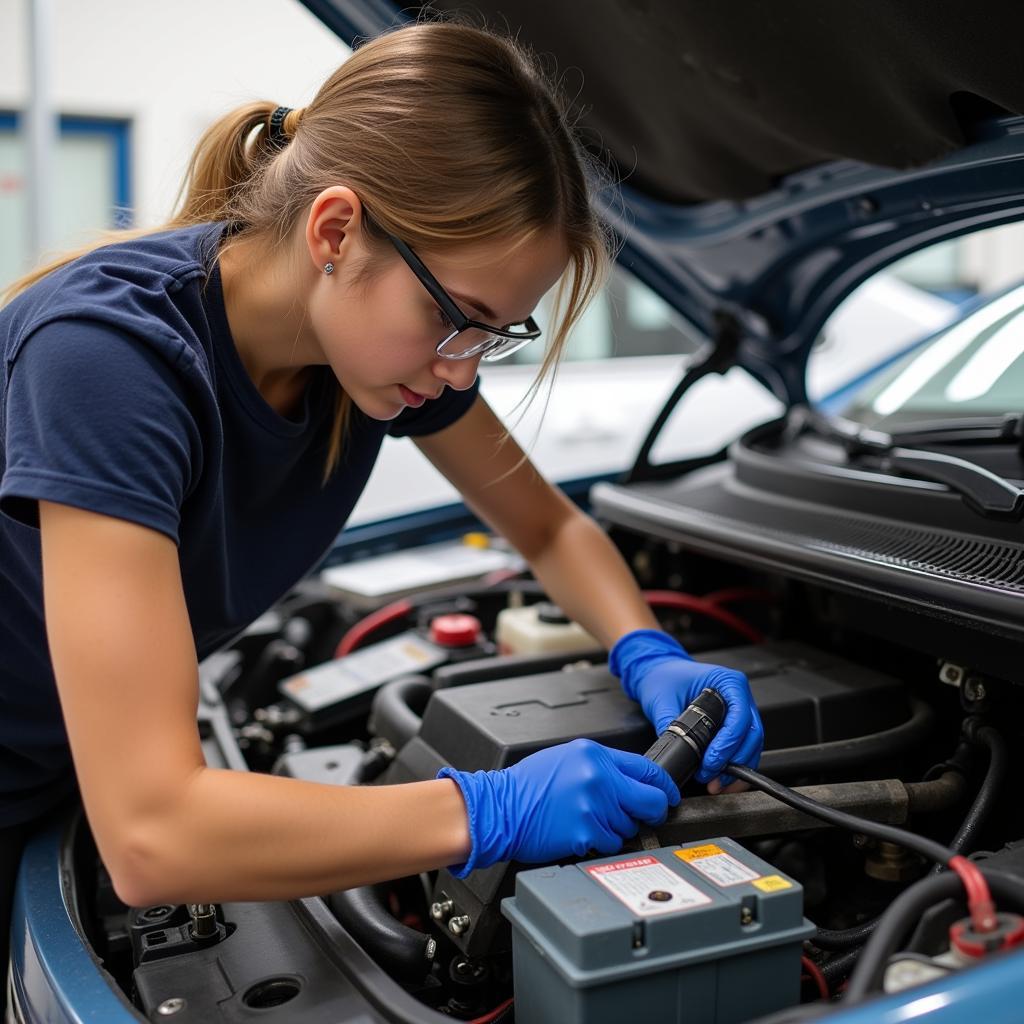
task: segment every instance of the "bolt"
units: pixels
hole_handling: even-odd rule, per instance
[[[754,917],[752,909],[747,906],[741,906],[740,917],[741,925],[750,925],[754,923]]]
[[[984,684],[977,678],[971,677],[966,680],[963,685],[962,690],[965,699],[972,702],[976,702],[984,700],[987,694]]]
[[[198,939],[209,938],[218,934],[215,904],[190,904],[187,907],[191,918],[190,932],[193,938]]]
[[[164,1016],[168,1016],[176,1014],[185,1008],[186,1002],[185,998],[173,997],[162,1002],[157,1008],[157,1014]]]
[[[453,909],[453,901],[450,899],[445,899],[442,901],[432,903],[430,910],[431,916],[435,921],[441,921],[451,913]]]
[[[448,928],[454,935],[460,935],[467,931],[471,923],[471,918],[467,915],[461,915],[451,918],[448,923]]]
[[[963,671],[962,667],[952,663],[947,662],[943,662],[940,667],[939,677],[941,682],[945,683],[952,686],[960,686],[963,680]]]
[[[857,833],[853,837],[852,841],[855,848],[858,849],[864,849],[869,845],[871,841],[867,835],[861,833]]]
[[[488,971],[487,965],[478,961],[466,960],[461,960],[456,963],[454,969],[455,974],[462,978],[469,978],[474,980],[478,980],[487,975]]]

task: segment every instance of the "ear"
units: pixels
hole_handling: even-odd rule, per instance
[[[338,269],[361,248],[362,208],[360,199],[350,187],[338,185],[324,190],[316,197],[311,205],[306,225],[305,238],[310,257],[319,273],[327,262],[333,262]]]

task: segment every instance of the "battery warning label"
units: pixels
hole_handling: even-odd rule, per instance
[[[700,846],[676,851],[675,855],[721,888],[751,882],[762,876],[715,844],[707,844]]]
[[[712,902],[711,898],[683,879],[652,856],[639,856],[615,862],[588,866],[584,870],[596,881],[605,887],[634,913],[640,916],[652,916],[692,909]]]

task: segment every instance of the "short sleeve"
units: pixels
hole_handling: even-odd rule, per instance
[[[110,325],[88,320],[59,320],[45,324],[23,342],[8,370],[3,406],[4,473],[0,483],[0,511],[29,526],[38,527],[38,500],[48,500],[135,522],[160,531],[177,542],[181,506],[201,463],[201,437],[189,409],[183,375],[158,350]]]
[[[479,376],[468,389],[457,391],[447,387],[439,398],[427,401],[419,408],[407,408],[391,423],[387,432],[391,437],[412,437],[423,436],[438,432],[456,421],[470,409],[476,399],[479,389]]]

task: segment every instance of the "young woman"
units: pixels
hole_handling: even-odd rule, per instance
[[[504,37],[439,22],[403,28],[365,45],[334,73],[303,111],[254,102],[209,129],[194,154],[180,213],[161,231],[134,234],[34,273],[0,314],[3,365],[0,443],[0,845],[9,896],[18,845],[36,821],[77,783],[98,847],[119,895],[130,904],[295,898],[452,864],[463,872],[501,860],[537,861],[616,850],[641,822],[657,823],[680,797],[668,775],[644,758],[580,740],[533,755],[508,770],[470,774],[444,769],[437,780],[392,787],[345,788],[206,768],[196,732],[197,661],[242,629],[319,561],[345,522],[368,477],[384,435],[410,436],[478,514],[522,552],[553,599],[611,649],[611,666],[657,728],[663,728],[706,684],[719,688],[729,704],[727,721],[704,761],[701,778],[718,789],[728,760],[756,764],[763,738],[743,675],[695,662],[657,626],[625,564],[601,529],[539,476],[477,393],[478,363],[503,356],[541,333],[531,314],[541,297],[559,281],[566,301],[544,360],[549,370],[607,266],[606,245],[590,203],[582,153],[551,90],[529,59]]]

